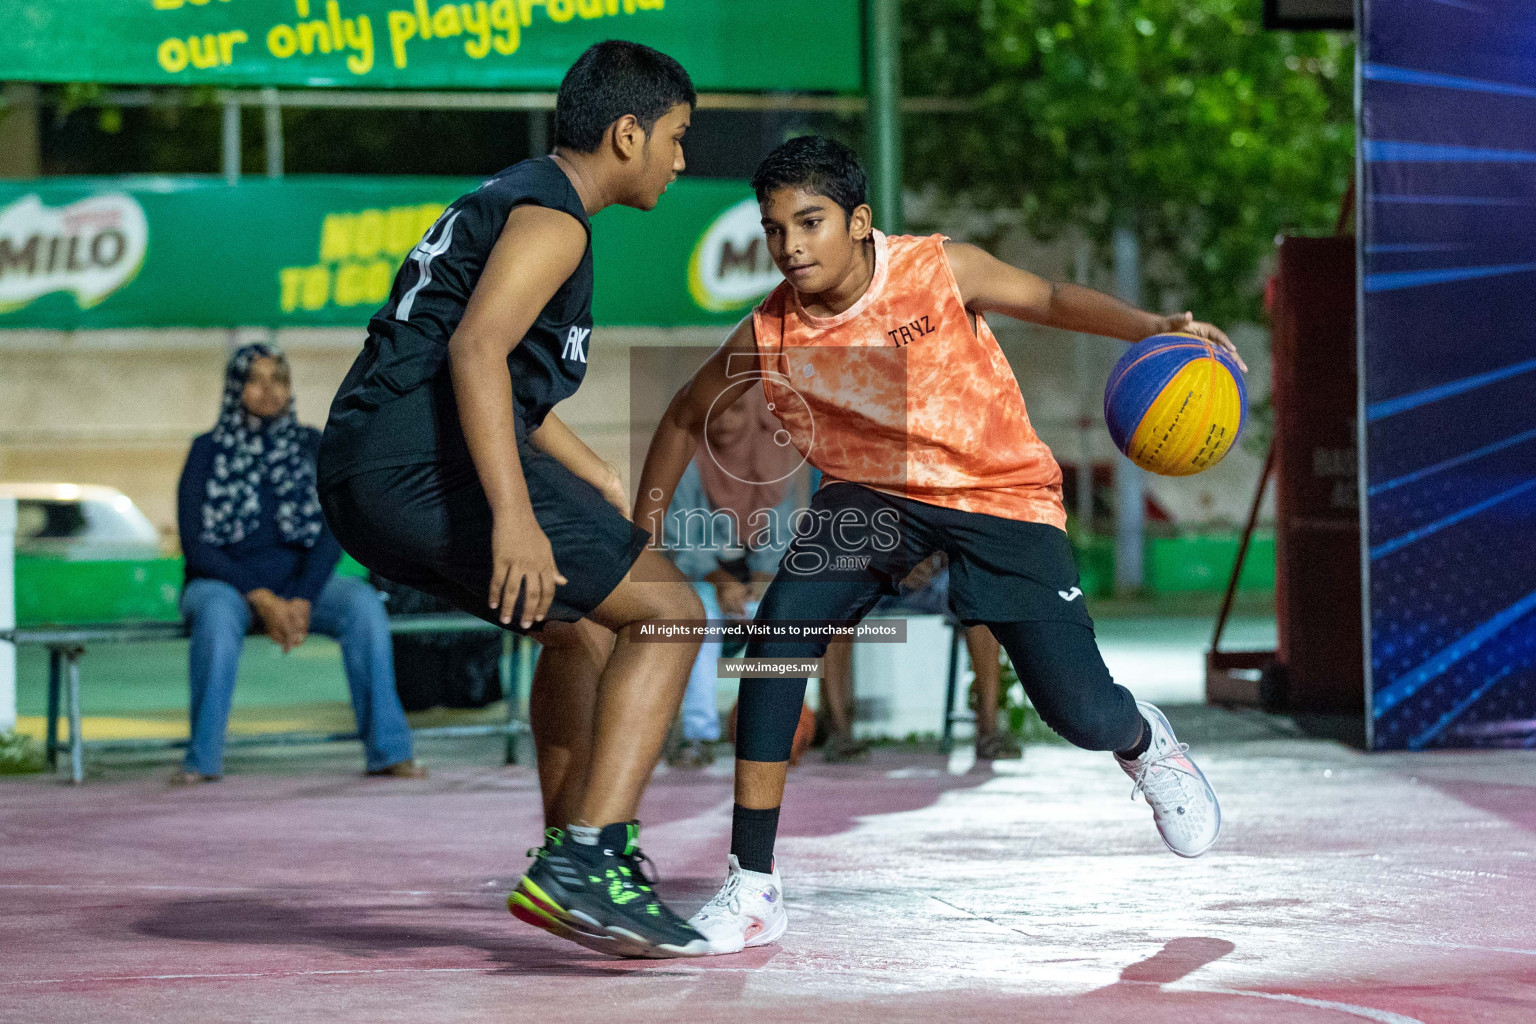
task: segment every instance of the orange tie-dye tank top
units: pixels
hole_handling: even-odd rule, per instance
[[[853,482],[937,506],[1066,528],[1059,465],[1031,426],[1017,381],[985,319],[977,314],[973,330],[943,246],[945,236],[887,236],[875,231],[875,270],[868,290],[851,308],[831,318],[809,315],[789,282],[781,283],[752,313],[766,397],[793,444],[829,481]]]

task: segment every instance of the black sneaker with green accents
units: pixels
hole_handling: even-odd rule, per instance
[[[658,899],[641,869],[643,857],[638,846],[639,822],[625,822],[603,827],[597,845],[581,845],[558,829],[547,829],[545,846],[533,853],[534,859],[517,888],[508,898],[509,910],[521,920],[592,949],[618,956],[663,958],[701,956],[708,952],[708,941]]]
[[[596,951],[619,956],[644,956],[641,948],[585,926],[583,922],[568,917],[561,908],[544,896],[544,890],[526,877],[507,898],[509,912],[519,920]],[[527,855],[535,860],[528,873],[533,874],[540,861],[559,851],[567,839],[562,829],[551,827],[545,829],[545,845],[527,850]]]

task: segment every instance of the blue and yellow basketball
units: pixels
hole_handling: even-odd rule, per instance
[[[1243,373],[1230,352],[1196,335],[1170,333],[1151,336],[1129,347],[1116,364],[1109,377],[1104,400],[1105,419],[1115,446],[1140,467],[1159,475],[1182,476],[1200,472],[1218,463],[1235,443],[1244,423],[1247,397]]]

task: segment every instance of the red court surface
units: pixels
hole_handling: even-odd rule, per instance
[[[951,777],[936,754],[884,751],[856,768],[809,762],[793,776],[780,848],[792,928],[781,945],[703,961],[614,961],[552,938],[512,920],[502,903],[539,831],[533,775],[527,768],[491,768],[489,747],[428,748],[436,775],[425,782],[362,780],[339,754],[233,761],[226,782],[185,790],[165,785],[166,766],[110,766],[78,790],[49,779],[0,783],[1,1020],[30,1022],[392,1022],[606,1021],[885,1022],[896,1021],[1249,1022],[1536,1022],[1536,758],[1514,753],[1366,756],[1331,743],[1272,737],[1195,746],[1224,804],[1226,831],[1215,852],[1190,863],[1163,851],[1146,810],[1105,755],[1033,746],[1022,763]],[[718,885],[728,838],[730,794],[725,762],[705,774],[660,774],[646,799],[644,844],[663,872],[662,893],[690,912]]]

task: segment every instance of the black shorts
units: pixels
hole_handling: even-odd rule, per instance
[[[1134,696],[1113,681],[1098,650],[1066,533],[1053,526],[948,509],[881,493],[856,484],[836,483],[822,487],[796,525],[795,536],[755,615],[759,624],[794,620],[849,623],[859,621],[919,563],[937,550],[949,557],[949,608],[965,625],[986,624],[1004,648],[1031,702],[1049,726],[1078,747],[1100,750],[1124,749],[1134,743],[1141,726]],[[736,757],[751,761],[774,762],[788,760],[807,680],[772,676],[742,678],[739,695]],[[753,639],[747,646],[747,658],[820,658],[826,650],[826,636]]]
[[[949,607],[967,625],[986,622],[1064,621],[1092,627],[1068,536],[1055,526],[950,509],[883,493],[858,484],[839,482],[821,487],[796,526],[796,535],[781,562],[777,580],[793,590],[825,584],[836,590],[874,582],[882,594],[897,594],[897,585],[914,567],[937,550],[948,554]]]
[[[344,549],[368,569],[386,578],[438,596],[487,621],[502,625],[488,603],[490,586],[492,514],[474,466],[464,459],[443,462],[371,469],[329,483],[320,489],[320,500],[327,522]],[[519,455],[534,515],[550,543],[556,567],[569,581],[557,587],[547,618],[573,622],[588,615],[616,588],[649,542],[650,533],[632,524],[592,486],[549,455],[520,442]],[[519,632],[520,602],[508,627]]]

